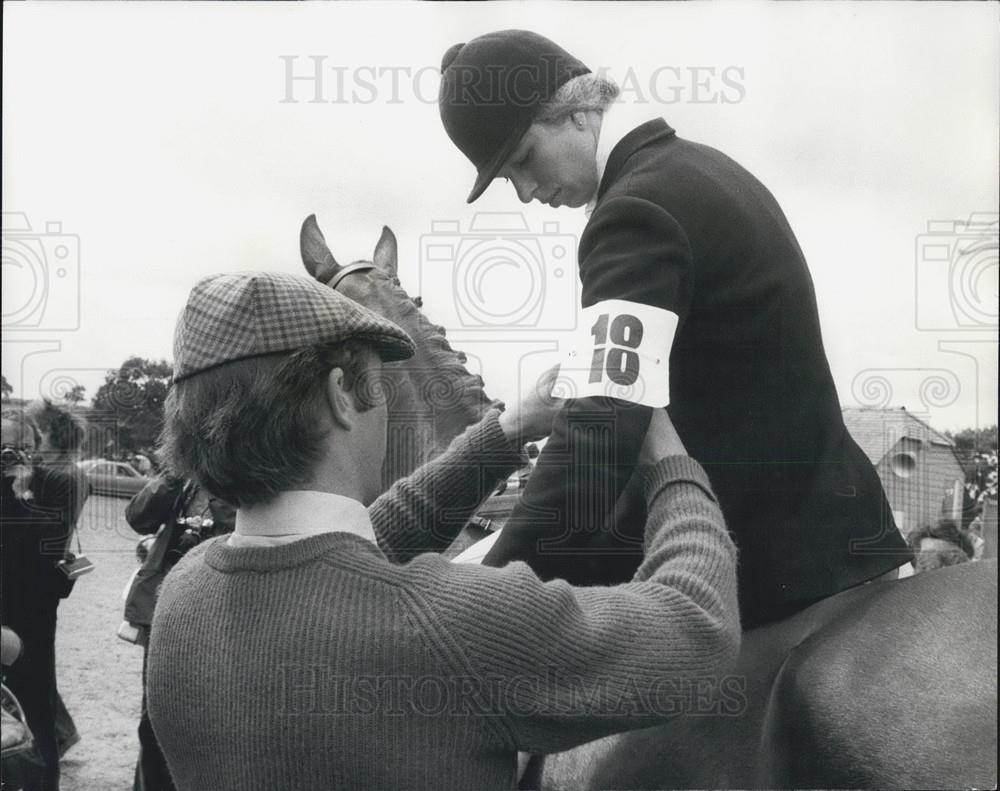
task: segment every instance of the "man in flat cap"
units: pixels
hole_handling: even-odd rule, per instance
[[[548,432],[554,411],[540,400],[489,413],[436,459],[377,498],[386,439],[386,406],[377,382],[384,365],[410,356],[413,344],[400,328],[310,278],[253,272],[209,277],[196,284],[176,328],[174,382],[166,402],[162,452],[173,473],[191,478],[238,508],[234,535],[206,541],[185,555],[162,585],[151,634],[147,687],[149,716],[179,791],[227,791],[288,788],[298,791],[369,788],[500,789],[516,785],[517,751],[543,753],[562,750],[612,732],[655,724],[673,716],[677,700],[657,697],[663,685],[725,672],[739,649],[734,550],[704,471],[686,455],[664,412],[653,422],[641,448],[642,482],[649,512],[646,559],[630,585],[576,589],[561,581],[544,583],[520,562],[502,569],[449,563],[431,550],[444,548],[483,496],[521,464],[521,445]]]
[[[499,176],[509,181],[523,204],[535,200],[553,207],[586,207],[589,217],[578,251],[584,325],[593,336],[592,355],[585,348],[577,358],[592,364],[577,397],[559,417],[519,504],[484,562],[500,566],[513,559],[524,559],[544,578],[560,577],[578,585],[627,580],[641,561],[641,498],[630,497],[635,458],[654,408],[669,403],[670,416],[692,456],[705,464],[740,552],[739,593],[744,628],[781,618],[814,601],[894,570],[909,558],[874,468],[845,428],[821,336],[816,298],[803,254],[776,199],[757,179],[723,153],[682,139],[651,110],[615,101],[620,89],[549,39],[528,31],[504,29],[449,48],[443,59],[439,107],[446,134],[477,168],[470,204]],[[642,383],[645,407],[603,396]],[[664,392],[658,403],[647,399],[656,387]]]

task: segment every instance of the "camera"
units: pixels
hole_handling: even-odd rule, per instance
[[[68,553],[66,557],[56,563],[57,568],[65,574],[68,579],[74,580],[94,570],[94,565],[86,556],[82,554],[78,556]]]
[[[78,235],[63,233],[61,222],[46,222],[44,232],[33,231],[26,215],[18,212],[3,212],[2,217],[2,261],[4,285],[3,293],[2,326],[4,330],[79,330],[80,284],[79,254],[80,242]]]
[[[578,281],[575,263],[576,241],[575,236],[558,232],[558,222],[545,222],[541,233],[532,233],[522,213],[480,213],[475,215],[467,232],[461,233],[458,221],[434,221],[431,233],[421,236],[420,288],[423,295],[440,289],[442,281],[449,282],[453,299],[442,307],[451,313],[443,323],[448,329],[475,330],[570,330],[576,327],[578,299]]]
[[[9,447],[3,447],[0,451],[0,466],[5,470],[12,467],[19,466],[30,466],[31,460],[27,453],[21,449]]]
[[[117,630],[116,636],[130,644],[145,645],[147,637],[146,631],[126,620],[123,620]]]
[[[927,232],[916,238],[916,323],[919,330],[989,330],[998,328],[998,271],[1000,214],[994,213],[972,213],[968,221],[929,221]]]

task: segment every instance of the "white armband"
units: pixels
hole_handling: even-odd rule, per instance
[[[610,397],[652,407],[665,407],[669,402],[669,356],[679,319],[677,313],[639,303],[616,299],[603,301],[584,309],[576,332],[564,355],[552,392],[553,397],[576,398],[597,396]]]

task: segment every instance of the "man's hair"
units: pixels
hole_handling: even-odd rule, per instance
[[[26,430],[32,434],[36,448],[41,446],[43,437],[39,428],[36,422],[23,408],[15,407],[5,407],[0,414],[2,420],[15,422],[20,426],[22,434]]]
[[[939,539],[950,543],[960,548],[970,559],[974,557],[974,548],[968,534],[963,530],[952,519],[941,519],[934,525],[925,525],[909,534],[908,541],[913,549],[919,551],[921,541],[925,538]]]
[[[613,103],[620,93],[619,87],[611,80],[592,73],[588,73],[571,79],[562,85],[551,98],[539,106],[535,114],[534,122],[553,125],[560,123],[573,112],[594,110],[603,112]]]
[[[235,361],[197,374],[172,385],[165,401],[165,420],[160,439],[160,456],[173,476],[195,479],[206,491],[239,507],[265,503],[282,491],[304,483],[321,455],[328,434],[320,429],[319,415],[325,398],[326,376],[335,366],[344,369],[346,386],[353,394],[357,407],[363,411],[374,405],[371,388],[378,385],[365,375],[368,365],[364,352],[371,348],[362,342],[349,341],[308,347],[289,354],[266,355]]]
[[[55,404],[48,399],[41,399],[32,402],[27,408],[27,412],[36,422],[45,440],[47,449],[67,453],[79,450],[83,445],[86,434],[86,421],[67,406]]]

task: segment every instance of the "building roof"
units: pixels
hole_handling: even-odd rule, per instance
[[[954,442],[903,408],[882,408],[848,407],[842,410],[845,424],[849,432],[874,465],[878,464],[891,449],[904,437],[943,446],[954,452]]]

